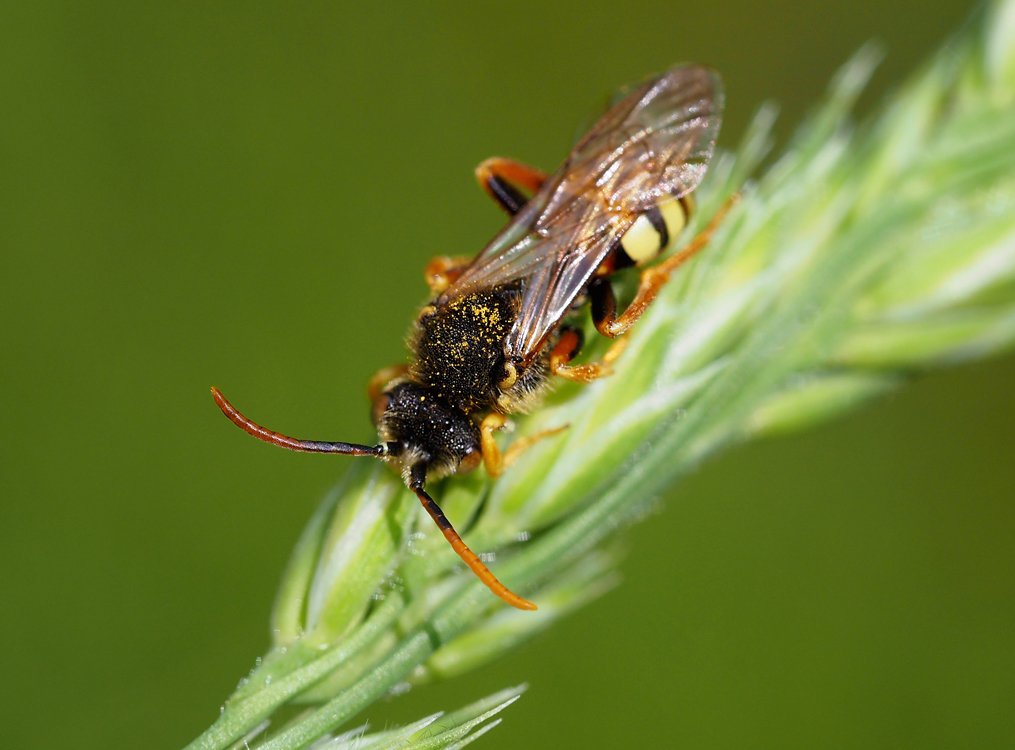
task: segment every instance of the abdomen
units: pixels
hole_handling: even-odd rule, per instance
[[[688,195],[680,198],[668,196],[659,201],[653,208],[639,216],[611,252],[613,269],[648,264],[667,251],[686,226],[693,211],[692,198]]]

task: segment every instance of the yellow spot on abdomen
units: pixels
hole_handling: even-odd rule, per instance
[[[621,242],[623,249],[632,260],[639,265],[657,257],[661,249],[660,242],[660,236],[646,215],[640,215],[623,236]]]
[[[666,229],[666,245],[663,244],[663,236],[646,214],[640,215],[623,236],[621,242],[624,251],[637,265],[642,265],[653,260],[668,248],[685,227],[687,222],[686,210],[679,199],[669,197],[660,201],[656,207]]]
[[[669,237],[669,245],[673,242],[687,225],[687,217],[684,207],[678,199],[670,198],[659,203],[658,208],[666,226]]]

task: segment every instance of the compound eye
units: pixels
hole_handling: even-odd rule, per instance
[[[503,391],[511,388],[516,382],[518,378],[518,371],[517,367],[513,362],[507,361],[502,367],[500,375],[500,379],[497,384],[498,388]]]
[[[390,404],[391,399],[388,393],[382,393],[379,397],[375,399],[372,405],[372,420],[375,427],[379,425]]]
[[[473,449],[460,460],[458,471],[462,473],[466,473],[472,471],[478,467],[482,459],[481,451]]]

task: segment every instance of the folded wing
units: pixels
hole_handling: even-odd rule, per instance
[[[679,66],[636,87],[607,112],[576,145],[567,160],[473,262],[441,299],[449,299],[481,289],[520,281],[524,290],[522,309],[506,341],[506,355],[529,361],[564,317],[601,262],[638,216],[669,196],[680,197],[692,191],[699,184],[710,160],[720,125],[723,98],[719,74],[702,66]]]

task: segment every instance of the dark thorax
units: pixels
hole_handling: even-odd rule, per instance
[[[481,291],[459,297],[439,305],[427,307],[421,315],[411,344],[416,356],[412,371],[412,379],[426,387],[440,400],[457,409],[469,414],[493,408],[500,394],[497,384],[501,379],[504,363],[503,358],[504,342],[517,316],[522,294],[516,286]]]
[[[474,458],[473,465],[478,464],[480,441],[479,428],[473,418],[437,399],[432,389],[408,380],[403,380],[390,386],[384,393],[383,408],[376,416],[376,424],[381,440],[395,447],[391,457],[399,463],[409,482],[409,472],[418,465],[426,467],[426,473],[434,478],[461,470],[463,461],[472,454]]]

